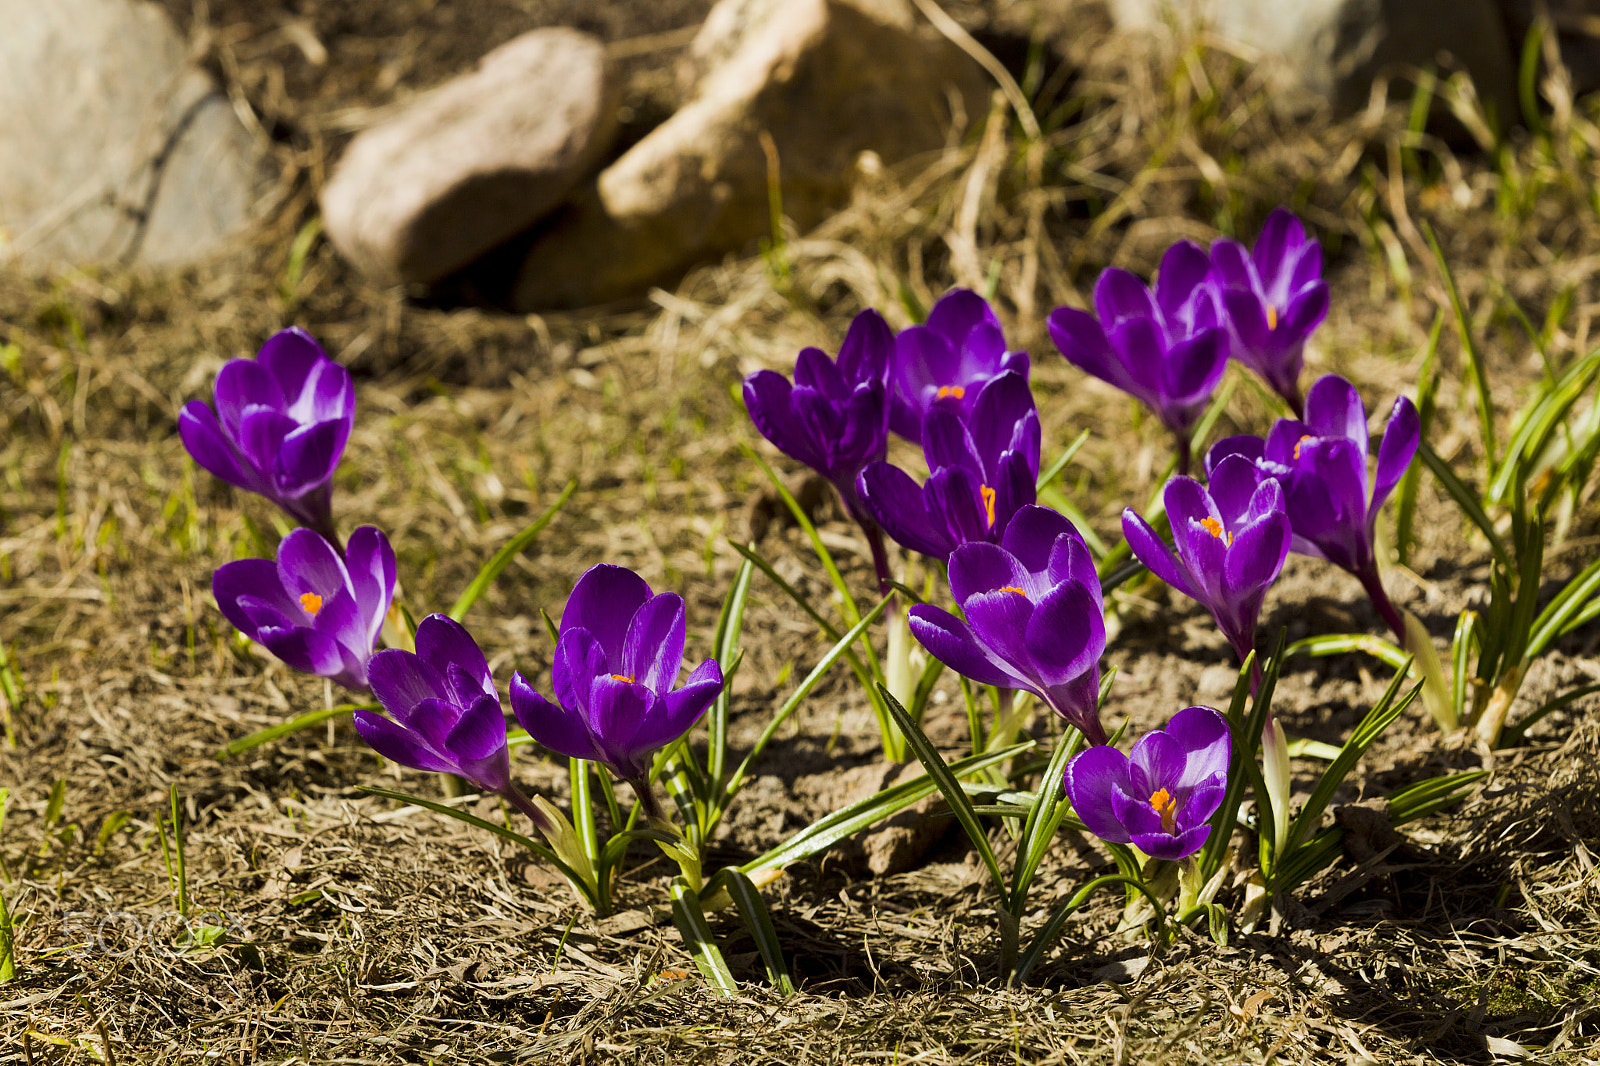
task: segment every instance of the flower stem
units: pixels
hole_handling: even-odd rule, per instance
[[[550,835],[556,828],[545,815],[522,793],[512,784],[508,782],[499,793],[505,800],[529,818],[541,834],[550,839]]]
[[[649,820],[671,825],[671,821],[667,817],[664,810],[655,796],[647,778],[642,776],[638,778],[627,778],[627,783],[631,786],[639,800],[646,816]]]
[[[1404,622],[1399,612],[1387,596],[1375,564],[1369,563],[1367,567],[1354,572],[1377,611],[1394,633],[1402,647],[1406,646],[1407,640]]]

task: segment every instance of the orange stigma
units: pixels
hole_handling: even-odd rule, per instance
[[[996,591],[1010,592],[1026,598],[1026,592],[1020,588],[1012,586],[1005,586]]]
[[[980,495],[984,504],[987,526],[990,530],[994,529],[996,518],[995,508],[996,498],[996,490],[986,485],[980,485]]]
[[[1277,329],[1278,321],[1278,313],[1276,308],[1273,304],[1268,304],[1266,310],[1266,318],[1269,331]]]
[[[322,607],[323,599],[317,594],[310,591],[299,596],[299,601],[308,615],[315,618]]]
[[[1293,453],[1293,460],[1300,460],[1301,444],[1308,440],[1312,439],[1311,435],[1307,434],[1300,437],[1295,446]]]
[[[965,391],[964,387],[959,385],[950,385],[948,386],[942,386],[937,390],[936,399],[942,400],[948,398],[959,400],[963,400]]]
[[[1163,788],[1159,788],[1150,798],[1150,807],[1161,816],[1162,831],[1170,834],[1175,832],[1175,816],[1178,802]]]
[[[1213,536],[1224,541],[1225,544],[1231,544],[1234,535],[1226,532],[1219,521],[1209,516],[1199,520],[1199,524]]]
[[[614,673],[610,675],[611,679],[629,683],[635,683],[635,679],[633,676]]]

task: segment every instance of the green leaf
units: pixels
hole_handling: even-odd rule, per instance
[[[1500,747],[1519,747],[1525,739],[1527,731],[1546,716],[1586,696],[1600,691],[1600,682],[1580,686],[1543,703],[1537,709],[1504,730],[1502,734]]]
[[[936,790],[936,784],[931,778],[924,776],[899,783],[837,811],[798,831],[787,840],[757,858],[743,864],[740,869],[753,875],[766,870],[779,869],[821,853],[838,842],[921,801]],[[973,776],[992,766],[1001,764],[1033,746],[1030,741],[1000,750],[967,757],[949,765],[950,774],[960,777]]]
[[[769,981],[780,994],[792,995],[795,991],[770,914],[757,888],[742,869],[730,866],[722,869],[708,884],[707,888],[719,887],[726,890],[735,903],[747,930],[752,936],[762,957]]]
[[[291,734],[310,729],[331,719],[351,714],[356,709],[378,710],[379,705],[374,702],[344,704],[325,708],[297,716],[287,721],[235,740],[218,750],[214,758],[224,760],[238,755]]]
[[[724,600],[712,641],[712,657],[720,664],[725,664],[723,688],[707,714],[709,741],[706,764],[707,777],[720,786],[725,768],[729,706],[731,695],[732,665],[738,657],[743,618],[753,577],[753,563],[747,558],[742,564]]]
[[[1073,896],[1058,907],[1032,940],[1029,947],[1020,960],[1015,973],[1016,984],[1025,983],[1028,977],[1058,937],[1067,920],[1098,889],[1120,884],[1131,893],[1142,893],[1150,902],[1159,920],[1165,905],[1139,878],[1119,873],[1099,877],[1086,884]]]
[[[1595,597],[1600,591],[1600,558],[1597,558],[1563,587],[1532,623],[1526,650],[1526,658],[1535,659],[1542,655],[1554,641],[1574,630],[1594,615]]]
[[[1494,422],[1494,409],[1490,393],[1484,359],[1475,337],[1455,279],[1431,226],[1423,222],[1422,232],[1434,254],[1435,260],[1445,283],[1452,312],[1463,348],[1467,355],[1477,395],[1481,439],[1487,473],[1493,480],[1498,462]]]
[[[1006,882],[985,832],[964,792],[949,767],[925,735],[885,687],[879,687],[890,713],[912,751],[941,792],[988,870],[997,893],[1004,899],[1007,894]]]
[[[673,920],[693,961],[709,985],[715,990],[726,995],[737,993],[737,985],[709,928],[698,896],[683,878],[674,878],[670,888],[671,904]]]
[[[461,622],[469,610],[513,559],[528,547],[560,511],[577,487],[578,481],[574,478],[566,486],[552,506],[531,524],[502,546],[480,570],[478,574],[449,610],[448,615],[454,621]]]
[[[1061,737],[1045,770],[1017,843],[1019,861],[1014,870],[1008,912],[1020,917],[1034,878],[1070,805],[1064,797],[1064,770],[1068,761],[1083,746],[1084,738],[1080,730],[1073,729]]]
[[[485,830],[526,849],[558,870],[578,894],[594,909],[598,901],[587,883],[574,869],[558,858],[552,850],[507,827],[477,817],[469,813],[432,800],[392,790],[366,785],[357,785],[359,790],[368,794],[420,807],[450,817],[479,829]]]
[[[1477,498],[1426,441],[1421,441],[1416,454],[1431,471],[1440,485],[1466,516],[1484,535],[1497,562],[1508,571],[1514,571],[1510,556],[1502,539]]]
[[[1568,368],[1556,384],[1547,386],[1520,422],[1507,446],[1505,460],[1485,494],[1490,501],[1504,502],[1513,490],[1518,476],[1527,477],[1572,408],[1600,373],[1600,348]]]
[[[1083,447],[1091,436],[1091,430],[1085,429],[1065,448],[1057,459],[1044,471],[1039,476],[1036,483],[1036,490],[1041,490],[1053,482]]]
[[[1286,657],[1304,656],[1321,657],[1358,652],[1370,655],[1392,668],[1397,668],[1411,659],[1404,650],[1391,642],[1370,634],[1327,634],[1299,640],[1286,649]]]
[[[1417,698],[1421,690],[1421,683],[1414,686],[1401,698],[1396,698],[1407,673],[1407,664],[1399,668],[1384,694],[1358,725],[1344,745],[1338,757],[1327,768],[1291,825],[1288,840],[1288,850],[1292,854],[1311,829],[1317,827],[1327,805],[1344,779],[1367,749],[1381,734],[1385,728]]]

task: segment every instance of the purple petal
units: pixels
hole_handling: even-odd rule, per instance
[[[559,636],[552,663],[552,680],[556,699],[562,706],[585,717],[586,722],[591,699],[591,690],[595,678],[608,673],[610,669],[604,649],[587,629],[577,628],[565,630]]]
[[[310,491],[330,479],[339,463],[351,429],[351,423],[343,420],[330,420],[292,430],[283,437],[273,467],[275,484],[287,496],[298,496]]]
[[[1207,329],[1171,348],[1162,367],[1161,389],[1172,403],[1187,406],[1201,406],[1208,400],[1225,371],[1228,355],[1225,333],[1219,329]]]
[[[350,585],[346,567],[335,551],[321,535],[308,529],[300,528],[290,532],[280,543],[277,558],[277,569],[282,587],[288,595],[297,599],[308,591],[328,601]]]
[[[1173,780],[1173,787],[1191,789],[1215,774],[1227,774],[1231,756],[1231,737],[1226,719],[1213,708],[1197,706],[1180,711],[1169,720],[1163,731],[1186,756],[1180,773]]]
[[[1202,824],[1176,834],[1169,834],[1160,831],[1148,833],[1133,833],[1130,842],[1153,858],[1174,861],[1187,857],[1200,849],[1209,836],[1210,826]]]
[[[1227,238],[1219,238],[1210,246],[1210,259],[1218,281],[1224,289],[1257,294],[1259,289],[1255,270],[1248,251],[1237,241]]]
[[[582,575],[572,590],[561,618],[560,631],[564,633],[571,628],[586,629],[604,651],[606,662],[616,669],[624,662],[626,636],[633,616],[652,595],[648,584],[634,572],[624,567],[598,563]]]
[[[947,612],[929,605],[916,605],[908,613],[908,623],[915,637],[933,656],[958,673],[979,683],[1004,687],[1033,689],[1033,685],[1009,667],[1002,664],[980,645],[965,624]]]
[[[1265,442],[1262,438],[1250,435],[1240,435],[1219,440],[1207,451],[1204,462],[1208,478],[1213,477],[1223,460],[1236,454],[1253,465],[1264,456]]]
[[[1307,394],[1305,404],[1305,421],[1311,435],[1319,437],[1342,437],[1357,444],[1364,471],[1368,450],[1368,434],[1365,409],[1358,391],[1348,381],[1337,375],[1329,374],[1315,382]]]
[[[594,759],[596,750],[589,730],[576,712],[553,704],[535,691],[517,671],[512,677],[509,688],[512,710],[519,724],[537,742],[550,751],[571,758]]]
[[[1262,279],[1278,276],[1283,266],[1297,254],[1306,242],[1303,225],[1297,217],[1286,209],[1280,207],[1271,212],[1265,221],[1252,251],[1252,258]]]
[[[946,559],[955,545],[926,508],[922,488],[904,471],[885,462],[877,462],[868,466],[858,478],[858,486],[864,505],[886,534],[906,549],[920,552],[939,559]]]
[[[1074,813],[1095,836],[1112,843],[1129,843],[1131,838],[1116,816],[1111,796],[1128,788],[1128,758],[1110,746],[1093,746],[1071,757],[1064,772],[1064,786],[1072,805]]]
[[[1175,737],[1164,731],[1153,731],[1145,734],[1136,741],[1130,752],[1130,793],[1137,797],[1154,796],[1158,790],[1166,789],[1170,794],[1175,793],[1185,767],[1188,753]]]
[[[1276,580],[1281,571],[1290,547],[1291,528],[1288,516],[1281,510],[1252,522],[1237,532],[1227,550],[1222,576],[1222,590],[1230,599],[1252,589],[1264,589]]]
[[[1280,313],[1279,332],[1291,338],[1302,339],[1308,336],[1325,318],[1329,310],[1330,302],[1329,287],[1320,281],[1293,296],[1286,310]]]
[[[495,686],[485,656],[468,631],[458,622],[446,615],[437,613],[426,616],[418,626],[415,637],[416,656],[439,672],[449,685],[449,693],[459,705],[466,706],[485,694],[495,692]],[[451,667],[465,676],[466,684],[451,683]]]
[[[1209,821],[1223,801],[1226,791],[1226,772],[1213,774],[1202,779],[1200,783],[1190,790],[1182,809],[1178,812],[1177,823],[1180,827],[1199,825]]]
[[[895,344],[894,333],[880,313],[868,308],[855,316],[840,347],[837,362],[838,370],[846,380],[852,383],[871,381],[886,383],[889,365]]]
[[[748,413],[759,432],[783,453],[814,469],[822,467],[825,461],[812,434],[796,415],[791,402],[793,390],[790,382],[781,375],[771,370],[761,370],[747,377],[743,384],[743,394]]]
[[[1044,597],[1032,611],[1026,622],[1025,637],[1028,655],[1037,666],[1044,684],[1055,686],[1095,668],[1105,649],[1106,637],[1103,618],[1097,598],[1084,586],[1076,582],[1064,582]]]
[[[595,679],[591,696],[589,722],[597,749],[606,754],[606,760],[621,778],[636,777],[646,769],[648,750],[637,744],[636,739],[646,721],[657,712],[660,701],[656,694],[641,684],[617,680],[609,676]]]
[[[1000,324],[988,302],[976,293],[968,289],[956,288],[946,293],[936,301],[927,318],[926,325],[947,337],[954,345],[959,346],[975,328],[985,324],[998,328]]]
[[[301,327],[291,327],[273,334],[263,345],[256,355],[255,364],[268,372],[280,390],[286,405],[300,397],[305,390],[306,383],[320,364],[334,364],[320,345]]]
[[[1191,599],[1199,599],[1194,586],[1172,550],[1132,508],[1126,508],[1122,516],[1122,526],[1127,543],[1134,556],[1162,581]]]
[[[222,613],[234,627],[252,639],[256,639],[257,624],[240,603],[241,598],[248,597],[266,602],[285,620],[304,618],[304,612],[299,602],[285,593],[274,561],[261,559],[244,559],[224,564],[214,572],[212,582],[213,595]]]
[[[691,673],[682,687],[664,695],[650,718],[645,721],[633,742],[640,750],[653,751],[673,742],[685,734],[696,724],[717,698],[723,687],[723,679],[718,662],[708,659]]]
[[[1103,328],[1093,316],[1079,309],[1063,307],[1052,311],[1047,320],[1048,330],[1053,342],[1066,360],[1094,377],[1110,382],[1115,382],[1114,357]]]
[[[1132,780],[1127,791],[1118,788],[1111,793],[1111,806],[1115,816],[1132,840],[1144,838],[1170,838],[1162,829],[1162,816],[1152,805],[1151,800],[1154,795],[1154,789],[1144,791],[1137,780]],[[1130,778],[1137,778],[1137,771],[1132,767],[1130,758]]]
[[[1172,245],[1163,256],[1157,273],[1155,290],[1156,302],[1170,321],[1179,309],[1206,280],[1211,272],[1211,262],[1205,251],[1192,241],[1180,240]]]
[[[401,765],[432,772],[454,772],[459,768],[453,761],[442,757],[419,736],[408,729],[370,710],[359,709],[353,712],[353,724],[364,741],[381,756]]]
[[[221,480],[240,488],[263,494],[271,489],[260,472],[244,464],[243,458],[225,434],[214,413],[208,405],[198,400],[187,403],[179,415],[180,436],[187,450],[197,464]]]
[[[991,503],[985,503],[984,488],[976,475],[964,469],[952,467],[938,470],[929,479],[924,488],[924,499],[928,514],[936,524],[943,527],[945,535],[949,537],[952,548],[967,543],[992,541],[994,529],[989,520]]]
[[[363,526],[353,531],[347,543],[345,555],[346,568],[356,602],[367,625],[368,644],[375,644],[380,634],[384,620],[392,604],[397,573],[395,554],[385,535],[375,527]]]
[[[1026,588],[1034,584],[1028,571],[1021,566],[1013,554],[999,546],[984,542],[962,544],[952,552],[948,562],[948,583],[954,599],[963,606],[972,596],[1008,586]]]
[[[1105,269],[1097,280],[1093,295],[1094,303],[1099,320],[1109,333],[1122,319],[1154,319],[1159,317],[1159,310],[1153,296],[1143,281],[1128,271],[1115,267]]]
[[[257,632],[257,641],[291,667],[302,672],[325,677],[346,687],[357,688],[366,686],[366,670],[348,654],[341,644],[326,634],[304,627],[278,629],[262,627]]]
[[[1409,399],[1403,396],[1396,400],[1381,440],[1371,501],[1367,513],[1369,523],[1406,472],[1420,444],[1420,419],[1416,409]]]
[[[1037,573],[1046,572],[1051,566],[1052,554],[1060,537],[1064,535],[1081,543],[1082,536],[1071,522],[1054,509],[1038,505],[1021,507],[1013,517],[1001,541],[1002,546],[1030,571]],[[1050,571],[1049,583],[1053,585],[1067,575]]]
[[[983,386],[977,398],[969,424],[970,432],[977,456],[987,465],[1011,447],[1017,426],[1031,414],[1037,422],[1035,402],[1026,379],[1018,374],[1007,372],[991,380]],[[1035,463],[1038,450],[1035,446]]]
[[[413,712],[427,700],[448,698],[450,694],[441,674],[417,655],[400,649],[384,649],[372,657],[367,668],[368,681],[374,696],[394,719],[414,729],[421,728],[413,723]]]
[[[659,694],[670,690],[676,681],[682,662],[686,628],[685,610],[682,598],[675,593],[662,593],[651,598],[633,615],[626,634],[619,672]]]
[[[265,367],[251,359],[233,359],[224,364],[217,376],[215,390],[216,409],[220,424],[232,438],[243,441],[243,421],[250,411],[260,409],[276,413],[292,423],[286,412],[288,400],[275,376]]]
[[[245,462],[260,470],[271,480],[270,498],[279,495],[281,490],[277,482],[277,469],[284,438],[298,428],[296,423],[284,413],[264,406],[255,406],[244,409],[235,441]]]
[[[489,758],[506,747],[507,731],[504,717],[498,697],[484,693],[463,710],[445,739],[445,748],[465,761],[481,761]],[[504,781],[488,787],[496,789],[503,785]]]

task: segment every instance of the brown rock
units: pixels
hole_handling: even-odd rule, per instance
[[[478,67],[418,99],[397,116],[365,130],[352,141],[321,196],[327,234],[340,252],[366,274],[382,283],[434,281],[462,267],[545,216],[599,162],[616,131],[619,88],[600,42],[577,31],[552,27],[523,34],[485,56]]]
[[[769,163],[760,135],[770,133],[781,178],[783,212],[804,230],[846,201],[862,153],[869,150],[889,164],[942,147],[950,131],[953,95],[969,119],[983,113],[988,91],[980,68],[941,38],[918,33],[906,0],[724,0],[712,10],[682,69],[697,86],[692,100],[605,170],[530,249],[510,301],[519,310],[585,305],[637,294],[709,257],[743,247],[771,229],[768,189]]]

